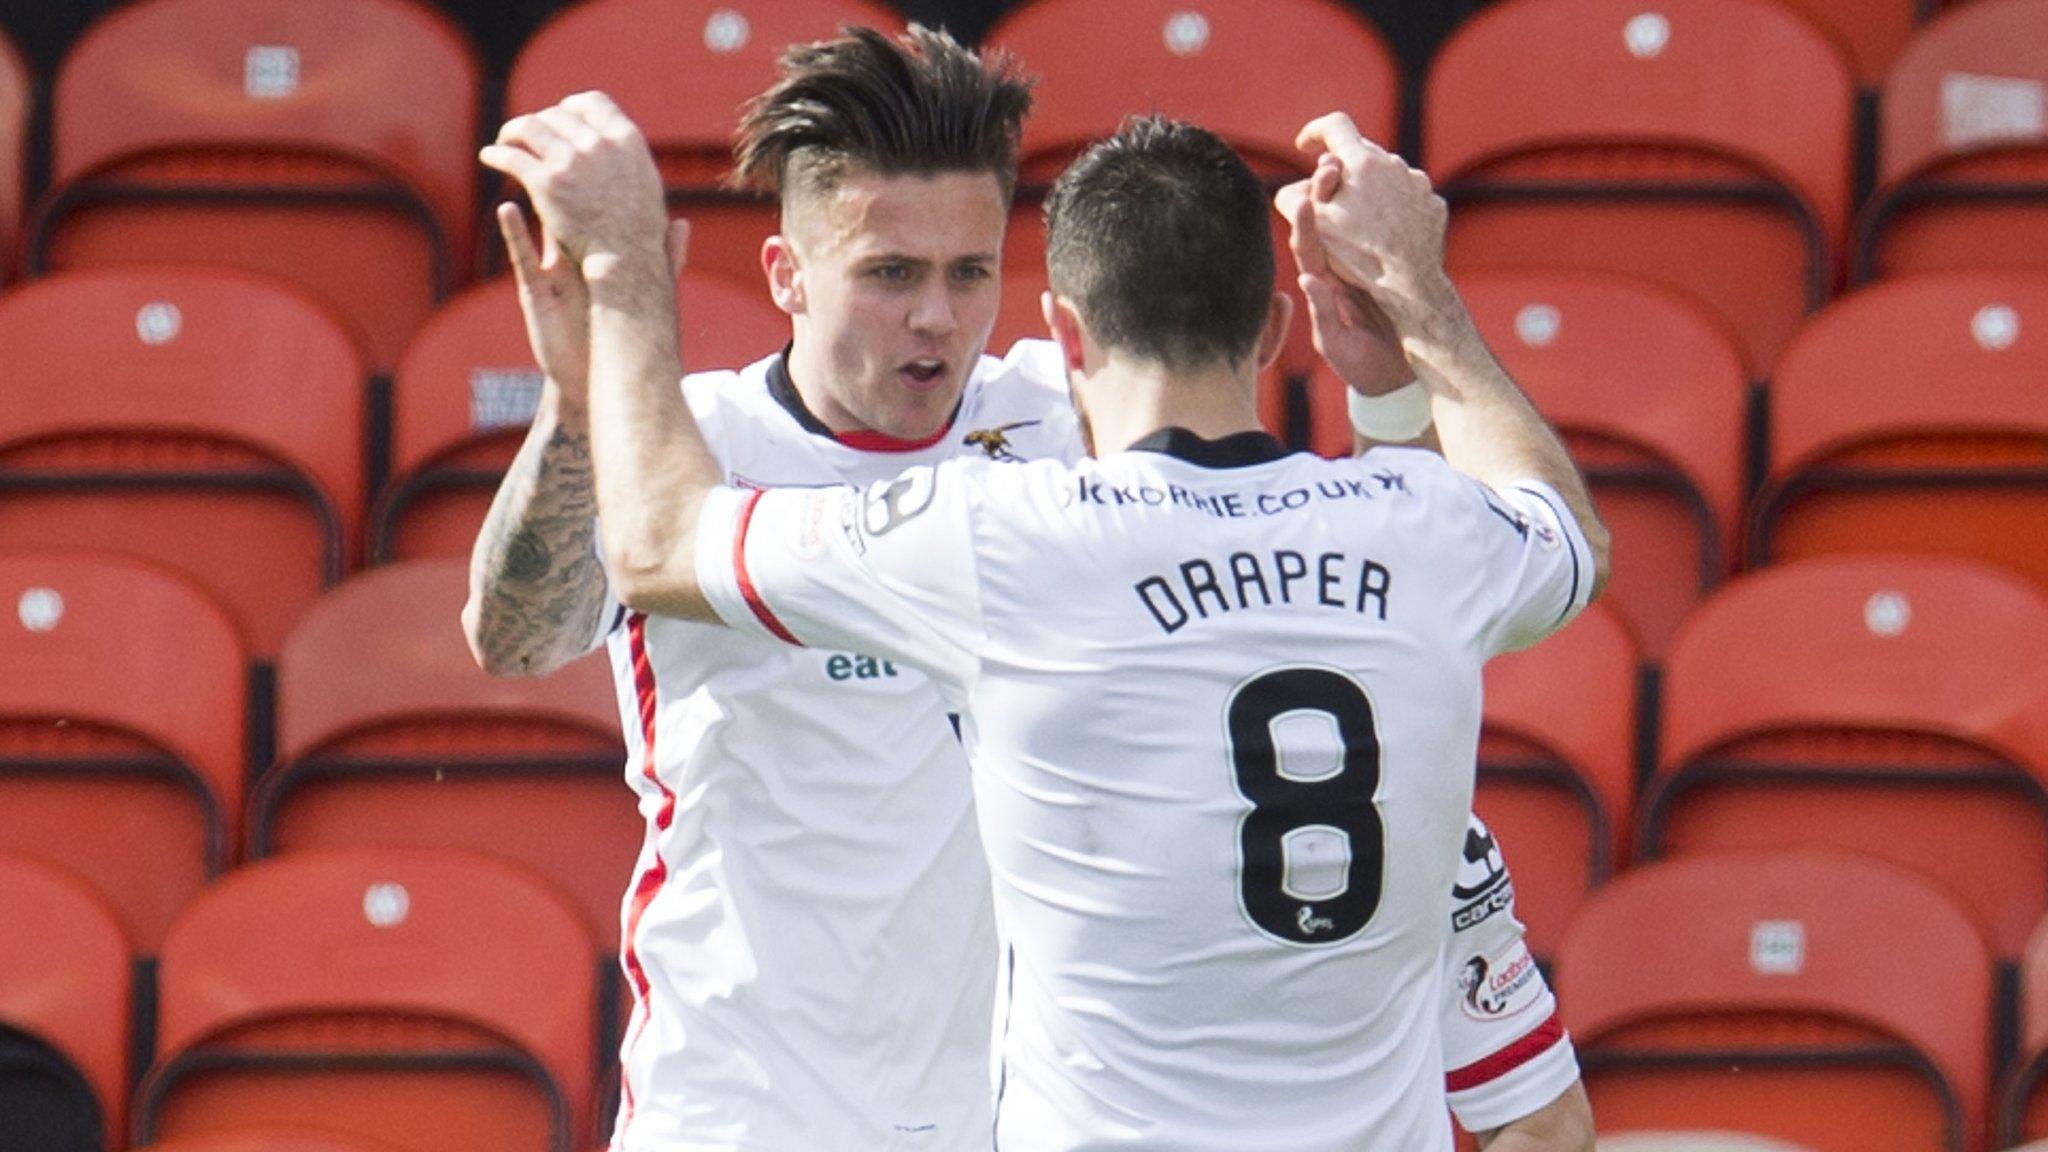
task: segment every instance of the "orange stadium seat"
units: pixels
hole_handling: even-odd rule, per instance
[[[609,668],[603,659],[580,660],[545,679],[501,679],[478,669],[458,624],[467,584],[467,564],[458,560],[417,560],[377,568],[343,585],[312,607],[287,639],[278,667],[279,759],[254,792],[249,821],[251,858],[359,844],[460,848],[517,861],[554,880],[586,912],[592,936],[615,945],[621,905],[644,826],[621,775],[624,753]]]
[[[1704,604],[1681,631],[1664,664],[1661,759],[1649,788],[1636,847],[1642,857],[1688,857],[1727,851],[1823,846],[1861,851],[1907,865],[1937,880],[1981,925],[2002,958],[2015,959],[2048,903],[2048,738],[2013,719],[2040,710],[2041,651],[2048,651],[2048,595],[2009,573],[1957,559],[1907,556],[1827,557],[1766,569],[1733,582]]]
[[[53,103],[52,189],[39,210],[27,256],[31,272],[143,261],[209,263],[272,273],[297,282],[350,318],[376,366],[389,368],[411,331],[447,291],[468,278],[475,251],[475,152],[481,72],[475,53],[453,23],[426,5],[397,0],[138,0],[97,21],[72,47],[59,70]]]
[[[0,813],[0,850],[57,864],[90,884],[118,914],[128,937],[143,954],[153,953],[175,914],[209,879],[229,867],[239,832],[245,756],[245,652],[228,617],[192,584],[151,567],[108,554],[0,553]]]
[[[1539,956],[1550,956],[1575,908],[1626,861],[1635,782],[1638,658],[1634,644],[1615,614],[1596,603],[1562,631],[1530,650],[1498,657],[1485,668],[1485,703],[1475,808],[1505,847],[1530,945]]]
[[[1917,24],[1936,10],[1939,0],[1784,0],[1787,6],[1799,11],[1831,34],[1847,55],[1859,88],[1875,91],[1914,33]]]
[[[2000,1146],[2048,1138],[2048,920],[2044,920],[2030,939],[2021,963],[2019,986],[2020,1058],[2009,1071],[2002,1089],[1996,1135]]]
[[[8,1152],[96,1152],[123,1147],[131,997],[131,948],[115,915],[92,890],[64,871],[21,857],[0,855],[0,909],[5,909],[6,930],[0,933],[0,1118],[0,1148]]]
[[[1157,112],[1193,121],[1227,139],[1273,187],[1306,173],[1313,159],[1294,149],[1295,136],[1308,121],[1338,108],[1349,113],[1365,135],[1390,147],[1397,145],[1400,74],[1394,56],[1374,29],[1355,10],[1333,0],[1133,0],[1112,4],[1083,0],[1032,0],[1006,14],[986,36],[987,43],[1012,53],[1040,80],[1024,130],[1021,194],[1012,215],[1004,256],[1007,283],[998,336],[1005,340],[1045,334],[1036,299],[1044,287],[1044,226],[1039,204],[1043,190],[1089,143],[1112,134],[1128,115]],[[1299,426],[1302,385],[1316,359],[1294,281],[1296,269],[1286,247],[1287,226],[1273,217],[1278,286],[1297,296],[1297,314],[1282,361],[1260,384],[1260,415],[1270,429],[1285,436]],[[1248,77],[1285,75],[1285,82],[1246,82]]]
[[[1938,887],[1897,865],[1849,854],[1798,852],[1692,860],[1647,866],[1625,874],[1598,892],[1569,927],[1556,962],[1556,991],[1603,1131],[1717,1127],[1783,1138],[1822,1152],[1975,1152],[1981,1145],[1990,1077],[1991,955],[1969,916]]]
[[[356,1136],[345,1136],[296,1128],[284,1129],[263,1128],[198,1134],[180,1138],[155,1142],[136,1152],[397,1152],[391,1145]]]
[[[134,1143],[259,1127],[308,1127],[377,1140],[408,1152],[570,1152],[586,1142],[595,1037],[596,947],[571,902],[530,872],[468,853],[358,848],[265,861],[239,870],[202,892],[173,927],[160,957],[159,1054],[135,1096]]]
[[[401,557],[468,555],[497,485],[529,427],[538,400],[541,377],[529,347],[513,283],[505,277],[473,287],[432,317],[402,357],[393,385],[393,475],[373,514],[371,560],[378,563]],[[780,347],[790,339],[790,323],[758,285],[742,288],[727,278],[687,268],[679,280],[683,357],[690,370],[740,367]]]
[[[345,330],[329,313],[285,285],[230,270],[149,267],[98,269],[54,276],[0,297],[0,347],[8,348],[9,402],[0,406],[0,537],[15,547],[101,547],[144,557],[193,577],[228,608],[258,658],[273,654],[291,620],[350,565],[361,518],[363,365]]]
[[[611,95],[642,129],[660,164],[672,209],[692,220],[690,252],[693,267],[732,276],[758,291],[764,282],[760,259],[761,242],[777,230],[775,204],[725,187],[741,107],[775,80],[777,60],[788,45],[831,38],[847,23],[898,32],[904,20],[886,5],[868,0],[586,0],[565,8],[527,40],[511,66],[505,101],[507,115],[530,114],[581,90],[600,89]]]
[[[22,226],[28,188],[30,124],[35,105],[34,81],[27,64],[12,43],[0,34],[0,281],[11,275]]]
[[[1659,658],[1686,613],[1734,570],[1745,487],[1747,384],[1739,351],[1704,308],[1677,294],[1649,284],[1597,273],[1475,272],[1460,278],[1461,290],[1491,348],[1563,436],[1584,469],[1602,518],[1614,536],[1616,578],[1604,594],[1631,626],[1649,658]],[[1341,403],[1341,383],[1323,389],[1338,394],[1335,414],[1348,445],[1350,434]]]
[[[1879,186],[1859,218],[1852,258],[1853,282],[1925,271],[1998,268],[2048,270],[2048,122],[2044,122],[2044,89],[2048,89],[2048,0],[1974,0],[1951,8],[1915,35],[1886,79],[1879,104]]]
[[[2048,269],[2041,273],[1996,272],[1929,274],[1870,287],[1832,306],[1802,331],[1785,357],[1770,390],[1772,437],[1768,482],[1758,498],[1749,551],[1752,563],[1844,552],[1934,553],[1970,556],[2012,567],[2048,587],[2048,542],[2038,530],[2048,512],[2048,290]]]
[[[1840,51],[1821,28],[1771,0],[1676,0],[1647,7],[1632,0],[1514,0],[1483,10],[1451,35],[1431,68],[1424,94],[1424,150],[1429,169],[1452,207],[1447,256],[1455,272],[1484,268],[1586,268],[1643,276],[1694,295],[1720,315],[1744,350],[1751,379],[1762,378],[1805,314],[1819,307],[1832,292],[1850,209],[1854,81]]]

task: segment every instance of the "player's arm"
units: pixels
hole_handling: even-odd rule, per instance
[[[675,311],[674,270],[681,260],[682,232],[670,239],[658,173],[639,129],[607,97],[583,92],[557,104],[543,131],[508,129],[479,155],[484,163],[521,181],[555,244],[578,266],[589,293],[589,405],[593,490],[601,516],[600,545],[613,590],[621,604],[636,610],[677,618],[716,619],[695,578],[696,521],[708,496],[718,485],[722,474],[674,384],[682,372]]]
[[[1406,363],[1427,392],[1429,419],[1440,450],[1450,465],[1498,490],[1532,479],[1553,489],[1566,503],[1592,553],[1594,593],[1604,585],[1609,573],[1609,540],[1583,480],[1560,441],[1487,348],[1442,264],[1447,209],[1423,173],[1362,138],[1348,117],[1335,112],[1304,127],[1297,144],[1334,158],[1334,176],[1324,176],[1328,162],[1318,160],[1318,179],[1336,182],[1326,200],[1314,198],[1314,180],[1301,183],[1280,206],[1291,218],[1314,222],[1297,240],[1314,324],[1320,297],[1323,328],[1335,330],[1347,299],[1362,321],[1382,320],[1398,341]]]
[[[517,207],[502,204],[497,215],[514,272],[531,347],[545,375],[539,405],[530,431],[499,487],[472,551],[468,600],[462,612],[463,628],[479,665],[496,676],[545,675],[590,649],[608,598],[597,551],[587,403],[588,301],[580,271],[548,243],[545,257],[538,252]]]
[[[1595,1138],[1592,1111],[1582,1084],[1576,1081],[1562,1095],[1536,1112],[1496,1129],[1475,1134],[1476,1142],[1487,1152],[1595,1152]]]

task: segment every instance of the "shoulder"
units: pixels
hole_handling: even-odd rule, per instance
[[[680,383],[683,395],[706,440],[721,445],[746,424],[763,402],[772,403],[766,384],[766,373],[776,354],[771,355],[739,369],[717,369],[688,373]]]
[[[981,450],[978,454],[991,459],[1010,461],[1046,458],[1070,459],[1079,453],[1079,432],[1057,346],[1047,341],[1020,341],[1003,357],[984,356],[971,376],[961,415],[963,447]]]

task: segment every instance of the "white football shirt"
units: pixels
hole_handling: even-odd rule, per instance
[[[955,460],[856,490],[714,492],[699,528],[698,574],[724,621],[750,633],[872,653],[926,669],[963,723],[1006,950],[997,1148],[1449,1148],[1442,1034],[1451,925],[1443,910],[1466,838],[1485,658],[1544,637],[1582,607],[1590,592],[1591,554],[1556,494],[1532,482],[1495,494],[1424,451],[1385,448],[1342,462],[1289,453],[1258,433],[1212,442],[1166,432],[1135,450],[1072,465]]]

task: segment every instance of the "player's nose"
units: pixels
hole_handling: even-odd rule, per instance
[[[943,283],[933,283],[923,286],[913,301],[909,320],[913,330],[921,335],[941,336],[949,334],[958,327],[958,317],[951,294]]]

